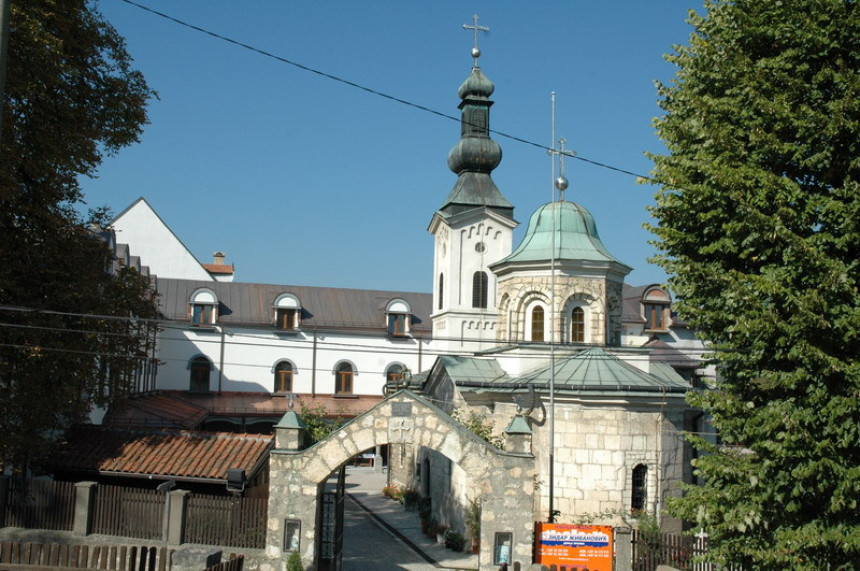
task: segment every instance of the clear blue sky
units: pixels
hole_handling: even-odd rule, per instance
[[[143,195],[198,259],[208,264],[214,251],[223,249],[236,268],[237,281],[431,292],[433,240],[426,227],[457,179],[447,167],[446,155],[459,138],[459,123],[352,88],[197,32],[118,0],[101,0],[99,9],[126,39],[129,52],[160,98],[150,105],[150,120],[140,143],[104,160],[99,179],[82,181],[88,206],[107,205],[117,213]],[[551,145],[551,92],[557,92],[556,130],[580,156],[646,175],[653,165],[642,153],[663,150],[650,122],[659,112],[654,80],[669,80],[676,70],[662,58],[676,44],[688,42],[687,12],[702,5],[690,0],[505,2],[499,1],[308,1],[138,0],[153,9],[303,65],[458,118],[457,88],[470,72],[473,33],[463,29],[476,12],[491,32],[480,35],[481,69],[496,85],[490,128],[543,145]],[[634,285],[664,281],[665,273],[645,260],[655,252],[643,227],[656,188],[638,183],[634,177],[569,159],[565,166],[571,185],[565,196],[593,212],[603,241],[616,257],[634,268],[627,281]],[[551,161],[544,150],[496,135],[504,156],[492,178],[515,207],[518,243],[535,208],[551,199]]]

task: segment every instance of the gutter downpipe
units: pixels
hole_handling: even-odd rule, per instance
[[[220,361],[219,365],[218,386],[218,393],[220,394],[222,391],[222,384],[224,364],[225,350],[225,327],[223,326],[221,327],[220,346]]]
[[[317,336],[316,327],[314,327],[313,332],[312,360],[311,380],[312,382],[312,397],[316,397],[316,375],[317,353]]]

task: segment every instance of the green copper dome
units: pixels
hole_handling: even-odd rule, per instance
[[[493,82],[482,73],[479,67],[474,67],[471,73],[461,85],[458,90],[458,98],[465,99],[472,97],[489,98],[492,94],[495,88]]]
[[[499,263],[548,261],[552,258],[559,260],[580,260],[596,262],[612,262],[622,264],[611,255],[600,239],[594,219],[590,212],[578,204],[566,200],[542,205],[531,217],[525,237],[514,252]],[[553,257],[553,228],[555,228],[555,253]]]

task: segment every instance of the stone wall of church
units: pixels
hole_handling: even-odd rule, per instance
[[[620,516],[630,514],[633,491],[632,473],[639,464],[647,466],[645,510],[650,513],[660,513],[665,496],[677,492],[684,470],[684,445],[680,432],[683,428],[683,413],[680,407],[601,405],[593,406],[557,401],[555,407],[554,471],[555,480],[553,509],[560,512],[557,522],[574,523],[592,519],[598,514],[609,514],[593,522],[624,526],[625,522]],[[536,458],[536,482],[535,520],[545,521],[549,513],[549,459],[550,441],[549,422],[537,408],[532,414],[533,448]],[[496,427],[507,425],[515,413],[515,405],[497,403],[493,417]]]
[[[563,343],[570,343],[570,313],[575,306],[581,306],[586,312],[586,343],[601,345],[619,345],[621,330],[621,283],[610,281],[603,277],[572,277],[560,273],[555,276],[555,341]],[[527,328],[527,311],[533,301],[540,300],[548,309],[551,304],[550,295],[553,279],[550,275],[533,275],[519,273],[500,278],[498,296],[501,301],[499,307],[498,342],[513,343],[530,340]],[[547,328],[550,322],[547,314]],[[547,333],[546,342],[551,338]]]

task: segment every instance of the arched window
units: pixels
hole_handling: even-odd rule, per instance
[[[438,292],[438,308],[440,311],[443,307],[444,291],[444,274],[440,273],[439,275]]]
[[[389,301],[386,307],[387,325],[387,331],[389,336],[405,336],[409,334],[411,323],[411,308],[405,300],[399,299],[394,299]]]
[[[544,310],[542,306],[536,305],[531,312],[531,341],[540,342],[544,341]]]
[[[386,375],[386,383],[394,385],[399,384],[402,380],[404,367],[400,363],[396,363],[389,366],[386,370],[385,377]]]
[[[282,294],[275,299],[274,304],[275,328],[282,331],[294,331],[299,329],[301,325],[301,305],[297,297],[291,294]]]
[[[645,510],[647,498],[647,466],[643,464],[639,464],[632,470],[632,487],[631,510]]]
[[[190,320],[193,325],[200,326],[212,325],[216,323],[217,319],[217,313],[218,301],[214,292],[206,288],[195,291],[192,295],[189,303],[190,309]]]
[[[276,393],[285,393],[290,392],[294,389],[292,388],[293,372],[293,367],[291,363],[286,361],[281,361],[275,366],[274,375],[274,388]]]
[[[571,318],[571,337],[570,335],[571,342],[577,343],[581,343],[585,342],[585,313],[582,307],[576,307],[572,309]]]
[[[487,292],[488,286],[488,277],[486,272],[478,271],[473,274],[473,277],[472,308],[487,308],[487,302],[488,296]]]
[[[336,370],[335,390],[335,394],[352,394],[353,390],[353,381],[354,371],[352,365],[349,363],[344,362],[339,364]]]
[[[195,392],[208,392],[210,389],[210,384],[211,362],[205,357],[201,355],[193,358],[189,366],[190,372],[190,377],[189,390]]]

